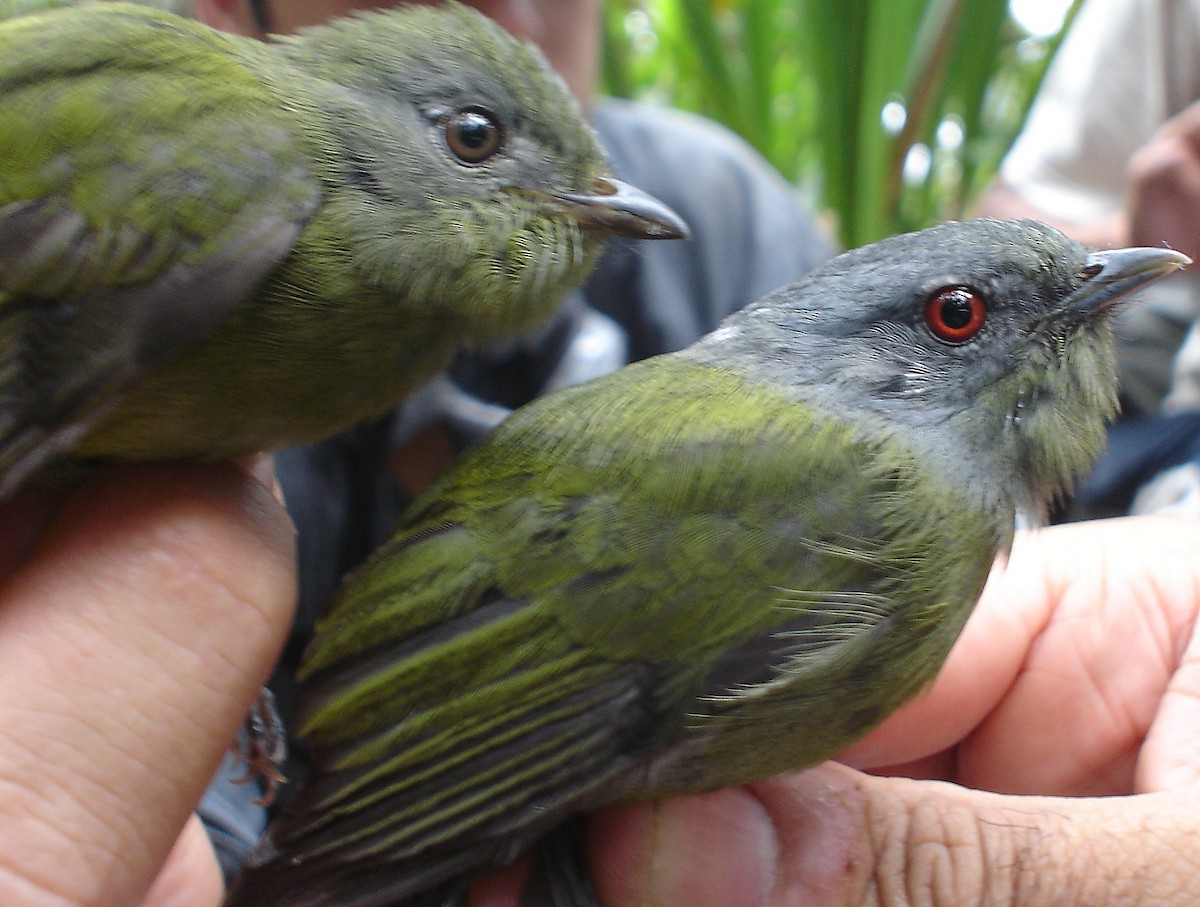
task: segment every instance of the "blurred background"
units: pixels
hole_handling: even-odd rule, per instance
[[[1048,64],[1083,0],[605,0],[605,35],[602,90],[607,94],[655,101],[704,115],[724,124],[750,142],[828,218],[831,231],[846,249],[966,214],[977,195],[987,186],[1018,132]],[[78,0],[0,0],[0,18],[71,3]],[[135,0],[187,14],[193,0]]]
[[[631,0],[606,0],[604,90],[612,95],[655,100],[702,114],[723,123],[748,140],[824,214],[843,246],[852,247],[963,214],[990,180],[1015,137],[1048,63],[1082,0]]]

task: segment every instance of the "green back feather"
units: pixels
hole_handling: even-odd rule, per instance
[[[301,730],[316,760],[319,778],[302,792],[292,815],[273,830],[273,846],[303,849],[307,865],[294,884],[370,853],[413,886],[428,873],[526,843],[563,814],[595,800],[665,794],[734,783],[828,757],[926,683],[955,637],[990,568],[992,552],[1008,542],[1012,515],[963,512],[960,490],[922,469],[909,450],[869,439],[855,426],[725,372],[662,356],[521,410],[412,508],[403,530],[358,573],[324,620],[304,669],[306,700]],[[866,714],[859,704],[861,683],[887,689]]]

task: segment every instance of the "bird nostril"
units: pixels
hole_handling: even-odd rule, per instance
[[[608,179],[601,177],[595,180],[593,184],[593,191],[596,196],[612,196],[618,194],[618,187]]]
[[[1085,282],[1094,278],[1103,270],[1103,264],[1092,264],[1084,267],[1078,272],[1077,276],[1080,280]]]

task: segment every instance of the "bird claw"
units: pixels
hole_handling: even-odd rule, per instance
[[[246,784],[259,777],[264,780],[264,793],[254,800],[255,805],[268,806],[274,801],[279,787],[286,779],[282,772],[282,766],[287,757],[287,741],[285,729],[276,709],[274,695],[264,686],[252,707],[231,749],[246,765],[246,772],[233,780],[237,784]]]

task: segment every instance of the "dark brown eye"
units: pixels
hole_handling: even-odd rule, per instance
[[[926,323],[935,337],[947,343],[956,344],[965,343],[977,335],[986,320],[987,308],[980,296],[965,286],[951,286],[940,290],[932,296],[926,306],[925,313]]]
[[[464,164],[475,165],[482,163],[497,153],[503,144],[503,132],[499,123],[493,114],[483,108],[469,107],[450,114],[443,120],[443,131],[446,143],[451,152]]]

